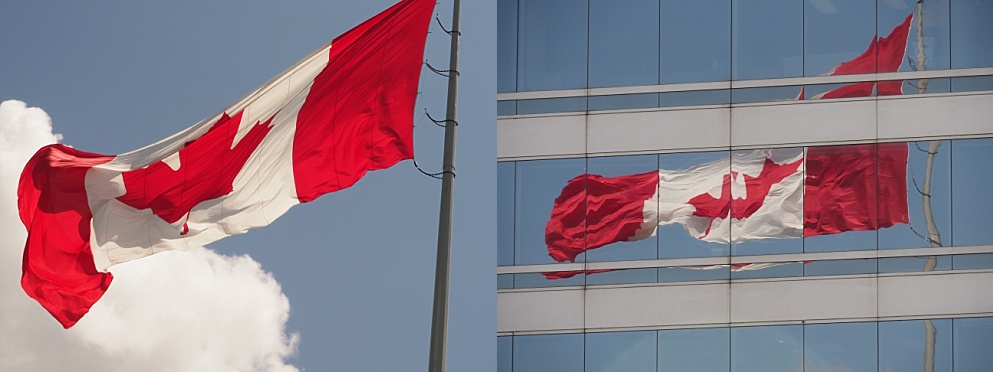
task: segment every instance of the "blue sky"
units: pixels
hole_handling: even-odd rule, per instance
[[[391,0],[298,2],[234,1],[146,3],[119,1],[1,4],[0,13],[7,15],[0,28],[0,101],[15,99],[44,110],[52,119],[53,132],[63,134],[62,142],[86,151],[113,155],[139,148],[171,135],[218,111],[348,29],[395,3]],[[249,255],[278,282],[290,305],[287,332],[300,334],[296,353],[285,361],[301,370],[382,371],[423,370],[427,364],[440,182],[422,175],[407,160],[390,169],[370,173],[354,187],[296,207],[272,225],[209,245],[220,255]],[[483,371],[495,368],[495,162],[495,2],[464,2],[458,145],[448,367],[452,371]],[[425,108],[436,117],[444,117],[446,80],[426,71],[421,78],[421,93],[415,114],[415,150],[418,163],[430,171],[440,171],[443,131],[422,117]],[[425,58],[438,68],[447,67],[449,38],[432,22]],[[443,1],[435,10],[446,24],[451,16],[451,1]],[[47,330],[58,326],[54,319],[45,319],[27,326]],[[236,313],[255,311],[250,308],[219,309]],[[53,350],[37,350],[40,356]]]

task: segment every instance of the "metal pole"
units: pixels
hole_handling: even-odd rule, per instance
[[[446,344],[448,312],[449,274],[451,246],[452,207],[455,170],[455,151],[457,122],[458,68],[458,54],[460,31],[460,0],[454,0],[452,22],[447,106],[446,110],[442,189],[439,219],[438,242],[429,359],[429,372],[444,372],[446,360]]]

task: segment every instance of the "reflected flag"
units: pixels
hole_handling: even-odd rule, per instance
[[[558,262],[574,261],[578,254],[616,242],[641,240],[654,235],[659,225],[680,224],[692,237],[709,242],[734,243],[774,238],[793,238],[878,229],[909,222],[907,202],[906,175],[908,148],[906,143],[857,145],[757,150],[735,152],[729,157],[684,169],[655,171],[618,177],[584,174],[570,180],[555,201],[545,235],[549,255]]]
[[[125,154],[109,156],[84,152],[58,143],[40,149],[23,169],[18,189],[20,218],[29,231],[23,258],[22,288],[67,328],[75,324],[104,293],[113,279],[107,267],[168,250],[185,250],[268,224],[295,205],[353,185],[368,171],[382,169],[413,156],[412,119],[425,42],[434,0],[404,0],[343,34],[220,113],[162,141]]]

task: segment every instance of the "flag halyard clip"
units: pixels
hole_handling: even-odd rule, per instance
[[[441,76],[446,77],[450,77],[450,74],[453,73],[457,76],[461,76],[459,72],[455,70],[444,70],[438,69],[434,67],[427,61],[423,63],[433,72]]]
[[[442,23],[439,17],[438,18],[437,14],[435,18],[440,28],[446,33],[451,36],[454,33],[458,34],[458,36],[462,36],[460,31],[456,31],[448,30]]]
[[[434,122],[437,126],[441,127],[445,127],[446,126],[448,122],[452,122],[455,126],[458,126],[458,122],[455,120],[448,119],[442,120],[438,120],[433,118],[429,113],[425,107],[425,114],[430,121]]]

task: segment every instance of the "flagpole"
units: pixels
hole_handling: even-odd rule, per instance
[[[449,33],[451,37],[450,58],[448,77],[448,96],[446,109],[442,188],[439,219],[438,242],[435,279],[429,361],[429,372],[444,372],[446,363],[446,346],[448,310],[449,273],[452,231],[452,208],[455,171],[455,151],[457,122],[458,68],[458,54],[460,31],[460,0],[454,0],[453,5],[452,28]]]

